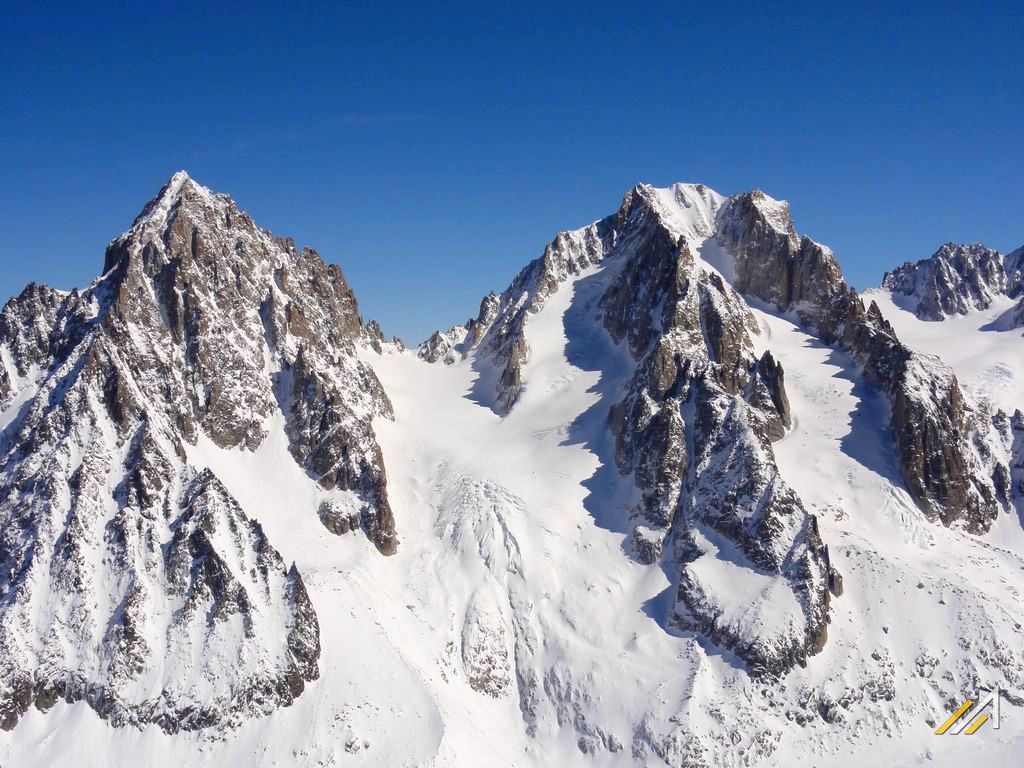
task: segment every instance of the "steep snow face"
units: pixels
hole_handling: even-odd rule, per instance
[[[895,296],[887,289],[872,289],[865,292],[865,297],[877,303],[900,335],[912,347],[940,358],[951,366],[963,388],[975,399],[988,403],[991,410],[1001,409],[1009,414],[1024,407],[1024,331],[1006,321],[1016,310],[1016,303],[1007,296],[996,297],[988,308],[947,318],[941,323],[922,320],[911,310],[905,307],[900,296]]]
[[[883,287],[900,297],[904,305],[924,320],[938,321],[952,315],[961,315],[973,310],[987,309],[996,297],[1004,293],[1008,284],[1003,256],[979,243],[964,245],[947,243],[929,258],[915,263],[908,262],[884,276]]]
[[[128,230],[108,246],[103,277],[85,291],[65,294],[32,285],[0,312],[0,355],[6,375],[0,460],[0,666],[0,725],[10,729],[31,704],[45,710],[59,698],[84,701],[113,723],[155,724],[167,731],[229,725],[292,702],[318,673],[318,623],[299,572],[288,565],[215,474],[199,474],[187,455],[200,438],[250,453],[265,441],[271,416],[282,414],[292,456],[329,503],[344,508],[351,527],[362,528],[384,553],[394,551],[395,535],[372,418],[390,415],[390,405],[372,370],[355,355],[364,335],[353,296],[339,270],[257,228],[231,201],[177,173]]]
[[[667,188],[653,188],[643,185],[639,188],[644,198],[657,213],[659,218],[674,236],[687,238],[694,241],[704,240],[712,236],[715,230],[715,217],[725,198],[715,191],[701,184],[691,184],[679,183]]]
[[[348,293],[283,240],[271,254],[270,290],[239,316],[264,340],[257,372],[236,392],[195,349],[221,362],[227,343],[165,344],[150,326],[130,330],[156,351],[203,373],[164,385],[185,392],[180,420],[166,417],[170,396],[148,388],[150,368],[126,365],[117,386],[58,390],[50,359],[109,317],[111,296],[160,296],[167,269],[156,244],[131,257],[155,267],[126,291],[26,294],[30,311],[0,314],[0,360],[9,382],[0,418],[7,462],[38,405],[65,401],[72,437],[62,443],[86,469],[67,482],[55,469],[60,509],[98,498],[102,511],[72,514],[70,542],[89,554],[87,571],[173,591],[173,598],[146,597],[143,625],[126,599],[124,627],[73,646],[123,656],[138,625],[151,650],[138,677],[94,674],[83,697],[44,687],[11,731],[0,731],[0,763],[16,765],[522,765],[853,765],[975,759],[1010,762],[1024,747],[1024,665],[1021,648],[1024,537],[1017,514],[998,514],[984,536],[933,524],[909,491],[896,440],[891,381],[917,389],[924,433],[952,403],[964,373],[905,348],[881,314],[846,287],[832,253],[784,224],[785,205],[764,196],[721,197],[695,184],[665,190],[637,187],[612,217],[556,239],[504,294],[485,297],[478,317],[415,353],[381,342],[379,331],[361,327]],[[181,323],[183,340],[226,326],[232,344],[256,344],[229,324],[244,295],[215,301],[247,280],[217,261],[218,295],[162,302],[168,327],[200,313],[212,322]],[[379,450],[366,474],[383,478],[403,541],[392,557],[381,557],[360,537],[333,534],[374,525],[374,496],[346,460],[370,445]],[[998,683],[1005,690],[1002,727],[936,747],[935,726],[963,701]],[[963,431],[1024,490],[1023,416]],[[148,212],[165,247],[182,208],[173,204]],[[102,619],[125,592],[100,587],[89,610]],[[785,305],[737,291],[774,263],[760,287]],[[78,413],[103,434],[98,457],[83,458],[90,441]],[[974,456],[964,472],[986,484],[984,457]],[[125,529],[131,568],[110,554]],[[64,520],[53,515],[43,542],[59,540]],[[93,714],[115,695],[120,709],[104,712],[116,729]],[[106,281],[121,275],[122,254],[114,253]],[[150,404],[146,418],[122,391]],[[4,499],[22,488],[4,475]],[[47,485],[33,478],[25,487],[40,496]],[[123,332],[107,348],[123,357]],[[173,656],[153,642],[174,641]]]
[[[716,220],[724,198],[703,185],[678,185],[660,190],[641,184],[626,195],[617,213],[583,229],[560,234],[502,295],[485,298],[479,318],[466,326],[467,338],[460,351],[480,374],[473,393],[500,413],[515,414],[521,400],[539,385],[524,375],[535,354],[536,321],[555,297],[572,291],[574,305],[589,308],[569,327],[550,331],[567,337],[569,350],[578,351],[594,344],[585,340],[604,334],[625,347],[633,369],[624,393],[603,403],[615,438],[615,459],[623,488],[636,489],[639,501],[614,512],[632,525],[632,553],[647,564],[664,559],[677,587],[668,621],[681,629],[695,631],[738,654],[756,674],[781,675],[819,649],[825,638],[831,569],[814,521],[775,470],[770,442],[784,434],[789,418],[782,370],[769,355],[754,356],[750,335],[758,329],[742,298],[723,279],[720,270],[733,271],[727,255],[715,242]],[[735,567],[750,577],[731,582],[729,595],[700,574],[723,561],[727,551]],[[754,607],[763,603],[768,616],[777,604],[779,622],[742,622],[722,615],[722,605]],[[437,359],[443,337],[437,334],[420,349],[422,359]],[[490,400],[489,387],[496,387],[497,400]]]

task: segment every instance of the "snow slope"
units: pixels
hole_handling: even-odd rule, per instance
[[[781,683],[754,682],[728,652],[666,627],[673,586],[661,566],[640,564],[628,554],[626,510],[637,492],[615,471],[606,415],[632,374],[632,358],[593,321],[597,298],[617,275],[615,262],[590,266],[560,285],[525,326],[530,351],[516,408],[502,418],[480,394],[480,362],[472,358],[434,366],[407,352],[362,350],[392,402],[396,419],[375,421],[402,543],[391,558],[380,557],[360,536],[327,536],[315,512],[330,492],[318,487],[293,460],[278,412],[265,424],[268,436],[255,451],[221,449],[203,437],[188,460],[213,469],[283,555],[300,568],[321,626],[320,676],[292,706],[229,731],[164,734],[156,728],[112,728],[83,704],[58,703],[45,715],[31,709],[12,732],[0,732],[0,765],[156,766],[215,765],[287,766],[680,765],[691,759],[724,765],[816,766],[1018,764],[1024,749],[1024,709],[1004,701],[1002,727],[969,737],[935,737],[932,732],[964,691],[996,683],[1024,690],[1021,626],[1024,622],[1024,534],[1019,521],[1006,514],[986,537],[974,537],[927,522],[902,486],[882,397],[864,386],[852,362],[774,312],[754,309],[762,331],[756,341],[784,365],[795,423],[774,449],[784,478],[816,514],[845,588],[832,605],[828,644]],[[896,311],[882,307],[911,346],[942,354],[974,391],[1011,403],[1020,384],[985,389],[993,356],[1013,353],[1009,339],[997,336],[983,356],[964,349],[942,350],[942,335],[906,334]],[[723,596],[736,576],[723,558],[704,558],[698,573]],[[714,242],[704,239],[697,248],[706,269],[728,274],[729,263]],[[722,604],[735,621],[759,621],[747,606]],[[964,340],[979,337],[982,320],[964,318]]]
[[[847,755],[837,754],[817,764],[857,765],[890,763],[950,765],[983,756],[995,764],[1014,765],[1024,751],[1024,709],[1005,706],[1002,727],[969,744],[933,736],[930,723],[943,711],[950,710],[949,677],[966,686],[1020,681],[1021,626],[1024,616],[1020,601],[1024,583],[1024,538],[1019,521],[1006,514],[985,538],[970,537],[927,523],[899,482],[899,472],[884,417],[885,400],[860,382],[849,358],[826,347],[785,318],[758,311],[764,330],[762,340],[784,364],[796,424],[774,450],[787,480],[816,510],[834,561],[844,577],[844,595],[834,602],[829,644],[805,672],[819,698],[839,695],[844,681],[875,680],[867,695],[893,698],[854,732],[822,734],[823,741],[848,738]],[[1016,663],[1003,669],[995,658],[1007,650],[1016,654]]]

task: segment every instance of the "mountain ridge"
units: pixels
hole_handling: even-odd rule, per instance
[[[882,287],[904,298],[911,304],[910,308],[919,318],[931,321],[940,321],[955,315],[963,315],[972,310],[984,310],[990,307],[997,296],[1004,295],[1013,298],[1019,297],[1024,271],[1024,247],[1004,255],[979,243],[959,244],[948,242],[927,259],[906,263],[883,276]],[[1014,320],[1010,327],[1021,327]],[[1021,305],[1017,305],[1016,314],[1020,314]]]
[[[602,257],[630,216],[645,210],[664,222],[671,235],[700,241],[709,258],[700,257],[742,294],[775,305],[780,311],[796,313],[804,325],[815,328],[824,340],[854,353],[872,383],[891,397],[904,478],[923,511],[947,524],[965,516],[974,531],[985,531],[999,511],[1009,507],[1007,469],[988,455],[976,456],[972,441],[960,436],[988,432],[991,428],[977,407],[957,405],[964,401],[957,382],[938,361],[915,355],[900,343],[875,304],[865,307],[855,290],[846,284],[832,251],[805,236],[798,237],[786,202],[774,200],[759,190],[726,198],[701,184],[678,184],[662,190],[641,183],[628,193],[615,214],[578,230],[560,233],[546,248],[543,256],[525,267],[503,293],[485,296],[477,318],[444,333],[436,332],[417,349],[422,360],[451,362],[480,348],[495,362],[498,413],[509,412],[522,388],[520,370],[529,353],[522,330],[529,316],[560,283]],[[948,416],[919,399],[915,387],[903,383],[909,377],[924,380],[947,401],[956,404]],[[983,464],[990,479],[981,486],[967,477],[979,475]]]
[[[384,341],[378,325],[365,322],[341,270],[256,226],[236,205],[178,172],[105,253],[103,274],[90,288],[63,293],[32,284],[0,311],[0,649],[0,740],[20,765],[32,743],[52,758],[61,747],[37,735],[54,728],[111,746],[136,737],[161,765],[180,759],[247,759],[457,764],[469,754],[497,762],[698,765],[788,763],[804,749],[836,761],[854,745],[877,747],[886,733],[916,740],[941,709],[999,680],[1012,701],[1024,701],[1024,661],[1013,645],[1024,616],[998,597],[1021,588],[1022,422],[935,355],[904,343],[905,313],[850,288],[832,251],[797,232],[787,205],[757,190],[726,197],[701,184],[633,187],[613,214],[555,237],[503,292],[486,295],[476,318],[411,350]],[[84,704],[115,727],[100,731],[76,713]]]

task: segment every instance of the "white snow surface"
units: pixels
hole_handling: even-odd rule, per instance
[[[0,732],[0,766],[435,766],[660,765],[681,763],[689,749],[679,727],[708,738],[715,765],[744,765],[756,752],[754,738],[775,750],[759,764],[823,766],[1018,765],[1024,750],[1024,708],[1002,702],[1002,726],[967,737],[936,737],[932,732],[962,691],[997,683],[1020,690],[1024,583],[1024,538],[1019,521],[1006,514],[983,539],[928,523],[902,488],[882,397],[863,384],[852,362],[776,314],[754,310],[763,331],[756,341],[783,363],[796,423],[774,448],[783,476],[816,515],[846,591],[832,602],[830,637],[823,651],[779,684],[755,684],[726,652],[665,630],[664,614],[673,588],[661,567],[640,565],[625,553],[622,510],[634,491],[616,479],[605,416],[633,369],[628,353],[614,346],[593,320],[594,304],[615,266],[602,263],[565,282],[530,319],[524,393],[505,419],[478,400],[473,359],[432,366],[409,352],[365,353],[393,402],[396,420],[377,419],[401,544],[395,557],[382,558],[358,535],[335,537],[324,530],[315,511],[326,494],[294,463],[279,419],[256,452],[222,450],[205,440],[189,455],[192,463],[211,467],[288,562],[298,563],[321,625],[321,675],[292,706],[228,732],[163,734],[159,729],[112,728],[84,704],[57,704],[45,716],[32,708],[11,732]],[[885,304],[882,310],[910,346],[942,356],[969,388],[1000,403],[1020,402],[1021,338],[982,330],[988,319],[973,316],[930,325]],[[733,573],[726,559],[704,556],[696,571],[714,590],[730,620],[758,622],[761,609],[801,617],[767,576]],[[756,579],[766,605],[727,603],[734,578]],[[658,193],[668,206],[679,200],[676,188]],[[727,264],[710,258],[707,265],[728,275]],[[834,723],[816,715],[822,709],[839,713]],[[697,251],[719,256],[706,238]],[[704,219],[688,216],[679,223],[691,227]]]
[[[1017,306],[1017,301],[1002,295],[994,297],[992,305],[984,310],[973,310],[963,315],[950,316],[938,323],[918,319],[905,296],[895,296],[885,289],[871,289],[864,292],[865,301],[875,301],[902,341],[914,349],[938,356],[952,367],[961,385],[979,400],[985,401],[1011,414],[1017,409],[1024,410],[1024,329],[1007,327],[1006,319]]]

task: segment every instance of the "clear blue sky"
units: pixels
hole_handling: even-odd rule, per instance
[[[558,230],[578,227],[614,210],[624,191],[636,182],[702,181],[727,194],[756,187],[791,202],[798,230],[832,246],[855,286],[876,285],[887,266],[926,256],[945,240],[980,240],[1003,250],[1024,244],[1024,7],[1019,2],[989,3],[674,3],[509,4],[501,10],[481,4],[343,3],[328,11],[300,3],[246,4],[131,3],[106,11],[8,2],[0,22],[0,108],[1,301],[32,279],[64,288],[88,284],[101,268],[103,250],[175,170],[184,168],[205,185],[231,193],[260,225],[314,247],[344,268],[367,315],[411,341],[474,314],[484,292],[502,287]]]

